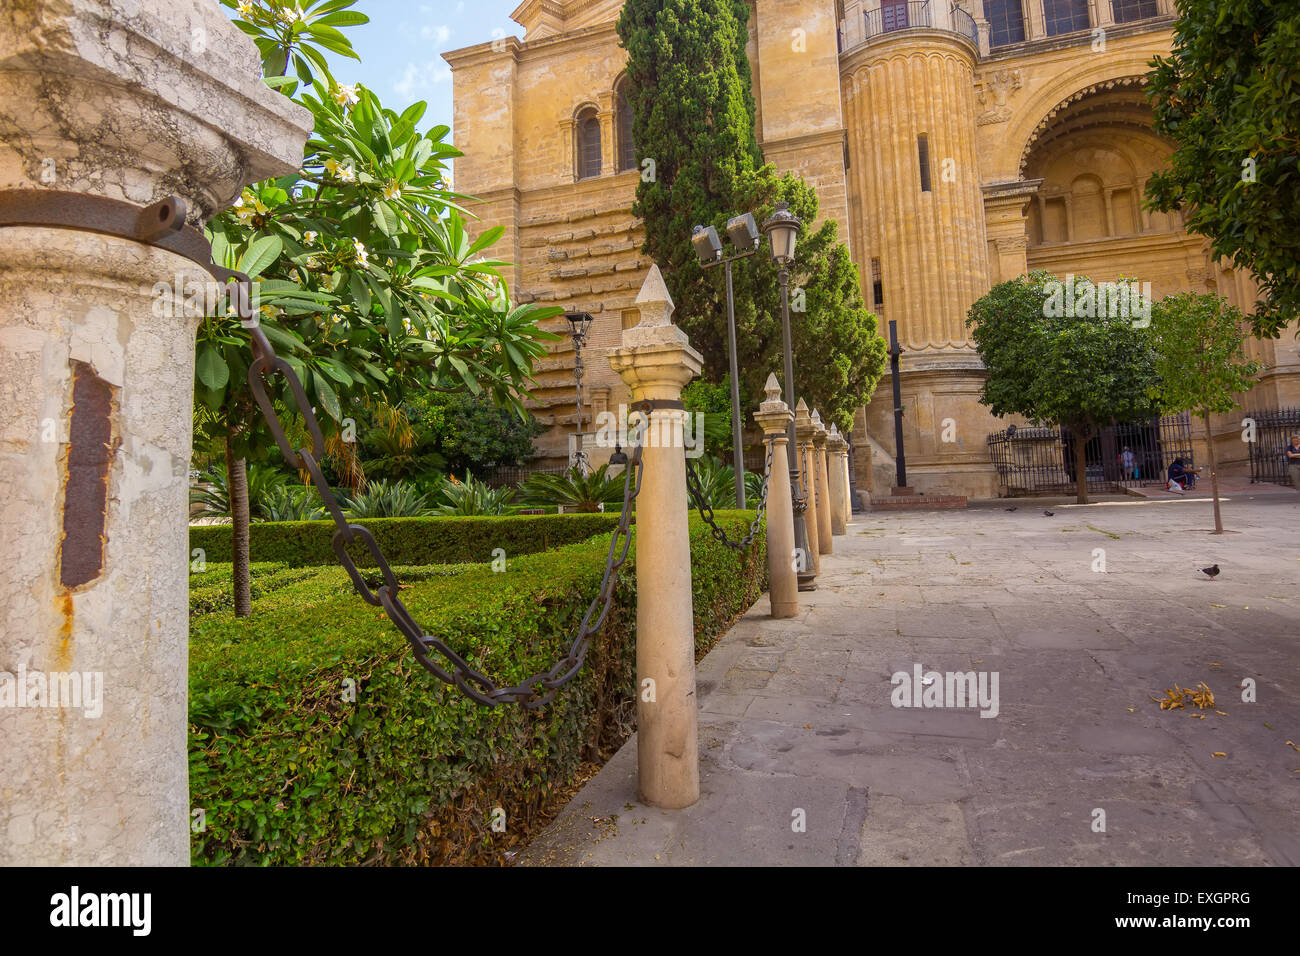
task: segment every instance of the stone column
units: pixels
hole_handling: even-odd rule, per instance
[[[653,411],[642,456],[643,475],[636,505],[638,756],[640,797],[647,805],[679,809],[695,803],[699,796],[699,781],[691,567],[683,428],[687,412],[672,408]],[[702,359],[680,328],[670,323],[673,305],[658,267],[652,265],[635,303],[642,317],[638,325],[623,332],[623,346],[608,351],[609,364],[631,389],[633,403],[654,399],[680,404],[681,388],[701,371]]]
[[[845,519],[846,525],[853,522],[853,485],[851,476],[850,457],[848,453],[848,444],[846,440],[845,452],[841,455],[844,477]]]
[[[794,524],[790,484],[788,477],[788,426],[793,414],[781,399],[781,387],[774,373],[769,375],[765,387],[766,397],[754,419],[763,429],[765,438],[773,444],[768,480],[766,525],[771,613],[774,618],[790,618],[798,613],[798,585],[795,564]]]
[[[188,479],[196,317],[168,307],[175,283],[204,282],[208,275],[179,255],[137,242],[70,228],[0,226],[0,525],[0,692],[22,692],[0,715],[0,865],[187,865],[190,857],[187,714]],[[250,181],[292,173],[300,163],[310,115],[262,83],[257,50],[214,3],[171,3],[155,0],[26,0],[0,19],[0,190],[77,193],[144,205],[179,193],[195,227],[233,201]]]
[[[813,443],[813,465],[816,478],[817,492],[816,518],[818,527],[819,554],[830,554],[833,550],[831,519],[831,490],[828,479],[827,457],[825,444],[829,433],[822,422],[819,412],[815,409],[812,413],[812,422],[814,426]]]
[[[846,514],[847,492],[845,482],[846,467],[845,462],[847,444],[839,434],[837,426],[832,424],[826,443],[828,481],[827,485],[830,499],[830,525],[832,535],[844,535],[846,531]]]
[[[815,473],[813,438],[815,430],[806,402],[801,398],[797,404],[795,414],[796,437],[801,486],[806,504],[804,520],[808,542],[808,553],[805,557],[806,566],[816,575],[820,573],[820,554],[816,500]]]

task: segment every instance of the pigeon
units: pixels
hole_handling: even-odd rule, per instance
[[[1049,517],[1054,516],[1054,512],[1049,510],[1044,510],[1043,514]]]
[[[1017,510],[1018,510],[1018,506],[1014,506],[1004,509],[1004,510],[1008,512],[1013,512]]]
[[[1200,569],[1202,573],[1206,574],[1212,581],[1220,572],[1219,565],[1215,564],[1209,567]]]

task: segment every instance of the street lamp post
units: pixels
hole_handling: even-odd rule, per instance
[[[801,220],[788,210],[787,202],[778,202],[772,216],[763,223],[762,229],[769,237],[773,261],[778,265],[781,290],[785,399],[787,406],[793,409],[795,405],[792,341],[790,323],[789,294],[789,267],[793,261],[797,239],[802,227]],[[798,573],[800,591],[815,590],[815,575],[811,569],[805,514],[808,503],[801,486],[794,421],[793,417],[788,427],[787,450],[794,518],[795,546],[802,558]]]
[[[577,427],[577,449],[571,466],[577,467],[586,474],[586,458],[583,446],[582,380],[583,374],[582,349],[594,318],[587,312],[566,312],[564,316],[570,327],[575,349],[575,364],[574,369],[576,389]]]
[[[732,245],[740,251],[734,255],[724,258],[720,239],[714,226],[695,226],[692,241],[701,267],[706,269],[720,264],[724,265],[728,322],[733,450],[736,508],[745,510],[746,503],[739,393],[739,382],[732,271],[731,262],[753,255],[757,250],[761,240],[753,214],[746,213],[728,220],[727,232]]]

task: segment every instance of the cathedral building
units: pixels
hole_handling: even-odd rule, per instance
[[[1216,291],[1247,312],[1257,296],[1250,277],[1211,257],[1207,240],[1185,232],[1180,215],[1149,212],[1142,203],[1144,182],[1169,157],[1173,146],[1155,133],[1144,87],[1151,57],[1171,50],[1172,0],[752,0],[748,49],[757,109],[757,135],[765,161],[800,174],[818,190],[821,216],[835,219],[859,269],[865,298],[885,335],[889,319],[898,323],[908,483],[925,492],[994,496],[1000,488],[985,439],[1008,424],[978,402],[984,372],[964,323],[968,307],[994,284],[1037,268],[1109,282],[1124,277],[1150,284],[1155,297],[1182,290]],[[478,198],[476,230],[504,226],[497,256],[515,263],[507,273],[518,299],[562,306],[595,317],[584,352],[583,427],[628,397],[603,355],[639,317],[633,301],[649,266],[631,207],[640,174],[623,83],[626,58],[615,29],[622,0],[524,0],[513,14],[525,38],[499,37],[445,55],[454,75],[455,188]],[[539,441],[539,454],[559,463],[579,422],[573,379],[574,347],[568,335],[538,367],[535,413],[550,429]],[[853,434],[857,487],[886,495],[894,477],[893,401],[887,376],[857,418]],[[1249,400],[1252,408],[1300,405],[1300,361],[1291,329],[1277,341],[1248,341],[1249,354],[1269,366]],[[1222,470],[1243,472],[1247,456],[1237,416],[1215,423]]]

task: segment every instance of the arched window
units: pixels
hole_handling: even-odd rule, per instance
[[[617,172],[636,169],[635,151],[633,141],[633,118],[627,95],[628,80],[624,78],[618,83],[615,101],[616,142]]]
[[[580,111],[575,121],[576,169],[578,179],[598,177],[601,173],[602,163],[600,123],[596,109],[592,107],[587,107]]]

